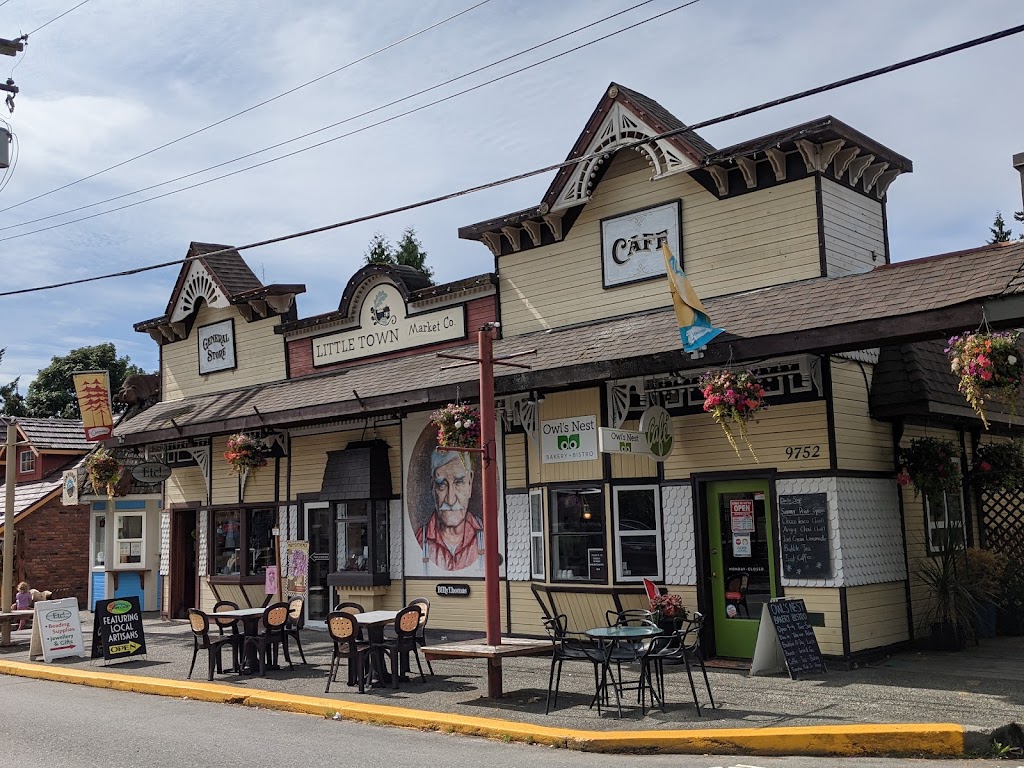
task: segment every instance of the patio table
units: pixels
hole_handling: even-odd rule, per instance
[[[615,692],[616,698],[618,717],[622,715],[620,693],[621,681],[616,682],[614,674],[611,669],[612,654],[617,644],[623,641],[636,642],[651,638],[660,634],[662,630],[658,627],[642,626],[606,626],[586,630],[585,634],[596,641],[602,653],[602,674],[594,699],[598,704],[599,711],[602,697],[607,697],[608,677],[611,676],[611,686]],[[643,685],[642,678],[639,684]]]
[[[215,619],[239,619],[243,623],[243,637],[256,637],[259,633],[259,625],[265,609],[261,608],[246,608],[233,610],[213,612],[208,613],[211,628],[216,624]],[[259,669],[259,660],[256,655],[256,648],[250,644],[245,647],[245,656],[242,666],[242,671],[251,674]]]
[[[350,614],[359,626],[366,628],[369,641],[371,645],[371,674],[376,668],[376,679],[371,679],[371,684],[378,687],[390,684],[390,677],[385,669],[383,648],[384,638],[384,629],[388,626],[393,624],[399,611],[376,610]],[[407,669],[408,663],[407,657],[403,661],[401,670],[392,672],[399,674]]]

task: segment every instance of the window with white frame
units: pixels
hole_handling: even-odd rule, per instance
[[[663,576],[663,564],[661,540],[661,518],[658,486],[624,486],[613,489],[613,504],[617,579],[623,581],[641,581],[644,577],[659,581]]]
[[[952,546],[965,546],[964,510],[962,493],[945,493],[934,498],[924,497],[924,503],[928,552],[932,554],[942,553]]]
[[[30,450],[20,452],[19,457],[19,471],[22,473],[30,473],[35,471],[36,463],[36,455]]]
[[[144,537],[144,512],[116,512],[114,521],[115,525],[114,552],[117,567],[123,567],[137,565],[141,567],[144,563],[145,542]]]
[[[544,529],[543,494],[539,489],[529,492],[530,508],[530,516],[531,576],[535,579],[545,579],[545,552]]]

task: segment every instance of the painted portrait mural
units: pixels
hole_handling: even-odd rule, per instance
[[[406,458],[406,510],[405,553],[406,575],[411,576],[450,578],[474,578],[484,576],[484,540],[482,516],[482,481],[479,455],[444,450],[437,447],[437,430],[429,422],[429,414],[423,414],[420,418],[410,417],[406,423],[405,446],[412,446]],[[503,522],[499,513],[499,551],[504,552]]]

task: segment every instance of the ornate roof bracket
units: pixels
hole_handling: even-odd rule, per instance
[[[879,177],[889,166],[889,162],[878,162],[866,168],[862,176],[865,193],[870,193],[872,188]]]
[[[875,182],[875,193],[880,199],[885,197],[888,188],[901,172],[899,169],[890,169],[881,174]]]
[[[294,303],[296,294],[290,293],[279,295],[268,295],[265,299],[266,303],[278,314],[283,314],[289,310]]]
[[[849,182],[851,186],[855,186],[866,169],[870,165],[874,162],[875,158],[874,154],[868,154],[851,161],[849,165]]]
[[[518,252],[521,248],[521,237],[522,231],[519,227],[511,226],[506,226],[500,229],[510,244],[513,252]]]
[[[736,158],[736,162],[743,176],[745,182],[748,189],[754,189],[757,184],[756,163],[752,158],[740,156]]]
[[[548,227],[556,241],[562,241],[562,216],[556,213],[548,213],[543,216],[543,221]]]
[[[501,249],[500,234],[493,232],[484,232],[481,236],[482,242],[484,242],[495,257],[501,256]]]
[[[778,148],[769,148],[764,150],[773,170],[777,183],[785,180],[787,175],[786,162],[786,153]]]
[[[795,142],[805,162],[808,173],[823,172],[846,143],[844,139],[837,139],[818,145],[805,139],[799,139]]]
[[[540,246],[542,242],[542,223],[535,220],[525,220],[523,223],[523,227],[528,234],[534,246]]]
[[[729,193],[728,173],[727,169],[719,165],[710,165],[705,168],[711,176],[716,186],[720,197],[724,197]]]
[[[643,377],[636,377],[630,379],[605,382],[608,393],[608,422],[611,427],[618,430],[626,419],[630,408],[632,392],[637,392],[643,400],[646,396]]]
[[[834,159],[833,170],[833,174],[836,179],[841,179],[843,175],[846,171],[850,163],[858,156],[861,151],[859,147],[854,146],[840,151],[836,155]]]

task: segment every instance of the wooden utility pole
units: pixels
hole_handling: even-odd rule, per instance
[[[5,508],[3,549],[2,594],[0,594],[0,612],[7,611],[8,601],[12,600],[14,595],[13,570],[15,526],[15,499],[17,432],[16,423],[13,418],[7,423],[6,449]],[[0,645],[10,645],[11,622],[4,621],[0,627]]]

